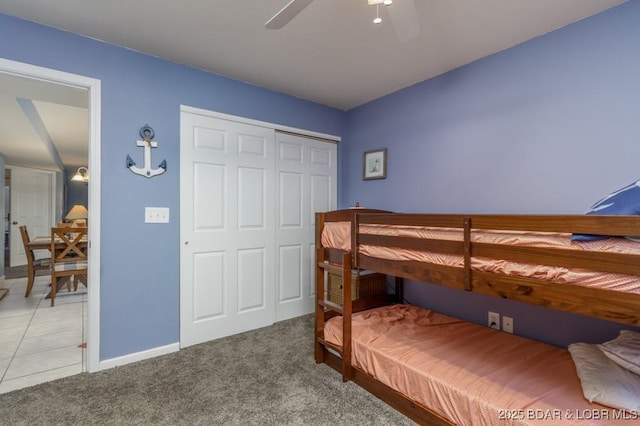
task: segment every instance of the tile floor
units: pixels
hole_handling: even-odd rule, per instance
[[[76,292],[68,292],[63,288],[57,295],[54,308],[50,306],[50,301],[44,298],[48,291],[49,276],[37,276],[30,297],[24,298],[27,278],[0,280],[0,287],[9,288],[9,292],[0,302],[0,393],[3,393],[72,375],[85,371],[85,350],[78,345],[85,341],[85,333],[87,297],[86,288],[81,284]]]

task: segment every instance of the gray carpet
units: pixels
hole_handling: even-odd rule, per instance
[[[313,355],[313,317],[307,316],[278,323],[269,327],[187,348],[176,353],[92,374],[87,373],[0,395],[0,423],[15,425],[52,424],[61,425],[350,425],[410,425],[411,421],[353,383],[343,383],[339,374],[327,366],[314,364]]]

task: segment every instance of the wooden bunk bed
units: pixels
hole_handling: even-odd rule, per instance
[[[343,380],[352,380],[419,423],[430,424],[452,424],[452,420],[375,378],[362,367],[352,365],[352,322],[354,313],[384,305],[391,300],[402,301],[402,278],[438,284],[457,289],[533,304],[636,326],[640,325],[640,244],[621,237],[608,238],[592,243],[571,242],[571,234],[587,234],[607,236],[640,236],[640,216],[526,215],[399,214],[366,209],[346,209],[316,214],[316,307],[315,352],[316,362],[325,363],[342,373]],[[362,269],[396,277],[395,295],[374,295],[353,301],[354,283]],[[339,275],[342,280],[342,305],[326,299],[325,274]],[[340,315],[340,337],[332,340],[325,337],[325,323]],[[349,241],[336,242],[325,235],[325,228],[338,226]],[[523,265],[542,265],[542,271],[520,272]],[[530,243],[540,236],[546,241]],[[435,258],[422,255],[437,252]],[[600,274],[606,277],[603,284],[599,279]],[[509,334],[508,338],[523,339]]]

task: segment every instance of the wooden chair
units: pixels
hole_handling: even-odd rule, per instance
[[[52,283],[50,299],[51,299],[51,306],[54,306],[56,294],[61,284],[66,282],[69,286],[69,280],[73,277],[74,287],[77,291],[78,281],[82,282],[86,287],[87,283],[87,254],[85,240],[87,233],[87,228],[67,227],[57,227],[51,229],[51,271]]]
[[[50,270],[51,259],[49,258],[36,259],[33,250],[29,246],[30,238],[26,226],[19,226],[19,228],[24,247],[25,254],[27,259],[28,273],[28,278],[25,297],[29,297],[34,283],[36,271],[41,270]]]

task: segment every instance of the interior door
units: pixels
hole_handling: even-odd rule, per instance
[[[17,167],[11,167],[10,209],[10,266],[25,265],[27,261],[21,236],[18,227],[26,224],[30,237],[49,235],[52,224],[53,206],[53,172]],[[36,253],[37,257],[46,257],[48,252]]]
[[[274,130],[182,111],[181,116],[181,213],[180,331],[182,347],[269,325],[274,322],[274,287],[275,265],[274,247],[275,229]]]
[[[278,202],[276,240],[276,320],[280,321],[313,312],[315,295],[315,212],[332,210],[336,208],[337,198],[337,143],[285,133],[276,133],[278,185],[276,189]]]

